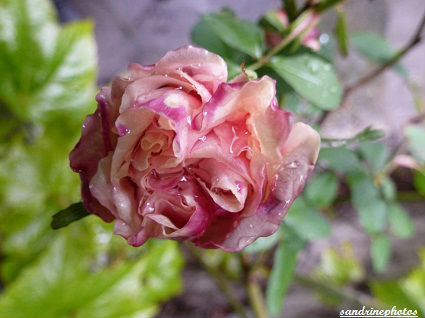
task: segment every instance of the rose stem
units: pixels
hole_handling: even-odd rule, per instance
[[[252,264],[245,253],[244,255],[242,251],[239,255],[243,270],[245,281],[248,288],[248,295],[251,306],[257,318],[265,318],[269,317],[262,290],[258,280],[259,277],[257,269],[263,266],[266,257],[266,253],[261,253],[258,257],[256,262],[253,263]]]
[[[214,278],[218,286],[225,296],[232,308],[243,318],[247,318],[248,316],[244,307],[240,301],[237,298],[233,289],[226,279],[222,274],[222,273],[212,266],[211,266],[204,261],[198,249],[191,243],[184,244],[190,253],[207,273]]]

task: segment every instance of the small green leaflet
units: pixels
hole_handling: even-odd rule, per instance
[[[77,203],[71,204],[70,206],[60,211],[53,215],[52,219],[51,226],[55,230],[69,225],[69,224],[87,216],[91,214],[90,213],[86,211],[81,201]]]

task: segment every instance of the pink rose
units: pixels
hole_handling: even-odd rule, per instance
[[[190,240],[199,246],[234,251],[240,250],[259,237],[271,235],[276,230],[292,202],[300,193],[317,157],[320,140],[319,135],[310,127],[301,123],[293,125],[291,113],[279,109],[275,96],[275,81],[266,76],[256,80],[227,83],[227,68],[222,58],[201,48],[187,46],[168,53],[152,66],[129,65],[129,78],[117,77],[112,81],[112,88],[103,87],[97,96],[98,107],[95,113],[87,117],[82,127],[82,137],[70,155],[71,167],[81,175],[83,201],[87,210],[107,221],[115,221],[114,232],[126,238],[129,244],[139,246],[152,237],[163,239]]]
[[[319,31],[317,27],[314,27],[304,35],[301,42],[304,46],[308,47],[314,51],[318,51],[320,48],[320,43],[318,40],[319,35]],[[306,29],[312,25],[316,25],[319,20],[319,14],[313,13],[306,16],[304,20],[292,31],[291,35],[294,37],[300,36]],[[274,30],[268,30],[265,32],[266,40],[267,44],[272,47],[277,46],[282,40],[282,35],[278,31]],[[283,30],[289,28],[289,20],[287,14],[285,10],[275,10],[273,11],[276,16]]]

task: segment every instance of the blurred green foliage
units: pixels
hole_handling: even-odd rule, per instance
[[[53,213],[79,199],[79,177],[69,169],[68,155],[79,136],[83,118],[95,108],[94,99],[97,61],[92,22],[84,21],[60,26],[56,21],[56,13],[48,0],[2,0],[0,4],[0,72],[2,76],[0,83],[0,185],[1,211],[0,217],[1,253],[0,279],[3,289],[0,298],[0,317],[7,317],[145,317],[154,315],[158,308],[158,303],[180,292],[180,272],[183,261],[177,246],[174,242],[156,242],[139,249],[129,248],[124,240],[118,237],[111,238],[112,226],[103,224],[99,219],[92,217],[54,233],[49,224]]]

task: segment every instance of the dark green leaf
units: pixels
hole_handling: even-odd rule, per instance
[[[338,181],[336,177],[332,173],[326,172],[315,176],[311,178],[305,190],[304,189],[305,196],[309,203],[311,205],[318,208],[325,207],[331,205],[335,198],[337,194],[338,186]]]
[[[358,133],[354,136],[350,138],[339,139],[335,138],[322,138],[321,143],[321,148],[329,148],[345,146],[369,141],[373,141],[382,138],[384,135],[384,131],[370,128],[372,127],[367,127]]]
[[[337,77],[331,64],[314,54],[310,53],[305,53],[284,57],[275,57],[271,59],[270,66],[299,94],[320,108],[326,110],[334,109],[339,105],[341,98],[341,89]]]
[[[285,241],[280,243],[280,244],[275,254],[274,262],[271,274],[270,274],[267,286],[266,295],[266,300],[268,309],[271,316],[277,316],[281,312],[287,291],[291,283],[295,268],[299,250],[289,244]]]
[[[396,235],[402,238],[409,238],[413,235],[414,231],[414,226],[412,220],[408,214],[401,205],[395,203],[391,203],[388,208],[389,208],[389,220],[392,232]]]
[[[379,35],[375,33],[369,32],[357,32],[352,34],[350,40],[354,47],[361,55],[370,60],[376,63],[382,64],[386,62],[392,58],[396,53],[391,48],[389,44],[386,39]],[[407,71],[401,63],[396,63],[393,69],[398,72],[404,79],[408,77]]]
[[[370,251],[373,267],[376,272],[381,272],[387,267],[391,254],[391,245],[389,240],[386,235],[379,235],[372,238],[371,244]]]
[[[289,20],[289,21],[293,21],[297,16],[298,12],[296,2],[295,0],[282,0],[285,11],[287,13]]]
[[[338,46],[340,52],[343,56],[347,56],[348,54],[348,49],[349,45],[348,41],[347,26],[345,14],[343,10],[337,10],[337,20],[334,31],[337,40]]]
[[[261,57],[265,46],[263,31],[255,24],[249,21],[239,19],[228,14],[218,13],[213,13],[203,17],[204,20],[208,25],[221,40],[229,46],[247,54],[257,59]]]
[[[54,229],[58,229],[67,226],[71,223],[76,221],[89,215],[90,215],[90,213],[86,211],[81,201],[73,204],[66,208],[56,213],[52,218],[51,227]]]
[[[344,0],[326,0],[319,2],[319,4],[315,6],[315,11],[319,13],[323,12],[335,6],[339,3],[343,1]]]

